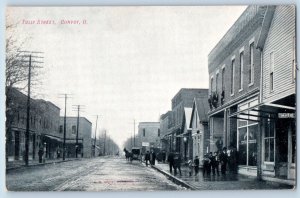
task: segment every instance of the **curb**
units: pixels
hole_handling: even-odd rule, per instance
[[[74,161],[82,159],[80,158],[75,159],[77,158],[73,159],[69,159],[64,161],[63,160],[59,161],[49,162],[43,163],[39,163],[26,166],[24,165],[19,166],[15,167],[6,168],[6,172],[8,172],[14,170],[25,168],[35,167],[38,166],[42,166],[52,164],[67,162]]]
[[[157,166],[153,166],[151,167],[164,175],[169,179],[175,183],[187,188],[193,190],[198,190],[195,187],[176,177],[165,171],[160,169],[161,168],[155,167]]]

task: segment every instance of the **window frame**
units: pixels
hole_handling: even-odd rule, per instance
[[[231,59],[231,80],[230,91],[232,97],[234,95],[235,81],[234,83],[235,75],[235,57],[234,55]]]
[[[253,85],[254,83],[254,39],[251,39],[249,43],[249,78],[248,76],[249,80],[248,78],[249,82],[249,86]]]

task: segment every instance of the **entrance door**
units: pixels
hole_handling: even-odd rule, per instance
[[[288,152],[288,133],[289,123],[287,120],[279,119],[276,122],[276,159],[275,172],[276,176],[282,178],[286,178],[287,176],[287,172]]]
[[[19,156],[20,144],[20,133],[21,132],[15,131],[15,160],[19,160]]]

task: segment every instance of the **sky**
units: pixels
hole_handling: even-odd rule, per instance
[[[200,6],[141,7],[134,6],[116,7],[12,7],[7,9],[8,21],[17,25],[11,33],[19,42],[26,41],[23,46],[24,50],[43,52],[43,62],[39,78],[42,83],[33,88],[33,96],[50,101],[61,108],[61,115],[64,116],[64,99],[59,96],[65,93],[72,95],[67,102],[67,116],[76,116],[77,112],[72,111],[72,105],[84,105],[83,111],[79,114],[89,119],[93,125],[92,134],[94,134],[96,119],[95,115],[99,115],[97,135],[100,135],[105,129],[110,137],[122,148],[123,142],[133,134],[134,118],[136,122],[135,128],[136,134],[138,129],[138,122],[159,122],[159,116],[171,109],[171,100],[181,88],[208,88],[208,81],[207,56],[213,48],[246,8],[245,6]],[[65,21],[73,22],[81,24],[66,24]],[[49,24],[38,24],[39,20]]]

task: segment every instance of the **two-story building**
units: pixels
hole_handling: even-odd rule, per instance
[[[142,153],[145,153],[146,151],[150,151],[150,149],[159,150],[161,149],[160,142],[161,135],[160,132],[160,123],[158,122],[139,122],[138,128],[138,132],[136,146],[142,148]]]
[[[239,173],[248,174],[267,179],[274,178],[294,185],[295,177],[296,135],[295,118],[296,103],[295,94],[296,70],[295,31],[295,6],[249,6],[225,35],[209,55],[210,95],[209,100],[210,106],[209,117],[211,146],[210,151],[217,150],[217,139],[221,138],[224,146],[236,147],[239,154],[238,160],[239,168]]]
[[[44,158],[49,159],[56,158],[58,152],[62,147],[61,135],[59,132],[59,117],[60,111],[59,107],[48,101],[30,98],[29,129],[29,160],[36,159],[38,158],[38,151],[41,147],[45,151]],[[26,95],[14,88],[8,88],[11,90],[7,91],[7,96],[6,134],[6,157],[8,161],[21,160],[23,159],[25,152],[25,137],[27,117],[27,95]]]
[[[240,111],[255,107],[259,104],[260,97],[261,63],[261,55],[260,51],[256,46],[259,38],[267,8],[267,6],[249,6],[242,14],[208,55],[208,65],[210,81],[209,86],[209,100],[210,111],[208,111],[210,132],[210,151],[213,152],[221,148],[219,145],[222,141],[222,146],[231,147],[236,147],[239,152],[239,168],[251,172],[256,173],[257,163],[257,138],[259,129],[258,120],[259,122],[257,108],[237,115]]]
[[[295,10],[295,6],[287,5],[280,6],[269,6],[265,17],[262,30],[256,47],[261,50],[262,76],[260,112],[261,118],[261,145],[260,174],[264,177],[273,177],[295,182],[296,173],[296,122],[295,118],[296,108],[296,97],[295,93],[296,79],[296,53]]]
[[[179,90],[179,91],[172,99],[172,116],[173,120],[171,128],[170,126],[170,131],[167,137],[169,140],[170,150],[172,151],[173,150],[179,152],[181,143],[182,142],[183,124],[184,108],[192,108],[193,104],[194,98],[201,97],[207,97],[207,89],[199,89],[187,88],[183,88]]]
[[[75,157],[76,155],[76,149],[78,149],[77,151],[78,157],[84,157],[86,158],[91,157],[92,149],[92,136],[91,138],[92,130],[92,124],[87,118],[83,117],[79,117],[79,121],[77,124],[77,117],[66,117],[66,157]],[[60,117],[60,133],[63,133],[64,119],[64,117]],[[78,138],[77,135],[77,126],[78,128]],[[78,126],[79,123],[79,128]]]

